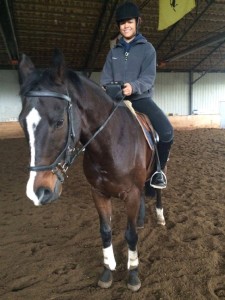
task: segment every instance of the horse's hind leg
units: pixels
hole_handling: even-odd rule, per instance
[[[108,288],[111,286],[112,282],[112,271],[114,271],[116,267],[116,263],[113,250],[112,243],[111,219],[112,212],[111,203],[110,199],[93,189],[92,190],[92,194],[97,211],[98,211],[100,223],[100,232],[102,240],[103,246],[104,268],[103,272],[102,273],[98,282],[98,285],[103,288]]]
[[[140,206],[140,193],[134,191],[129,194],[130,195],[126,198],[127,218],[127,226],[125,234],[125,237],[128,244],[128,265],[127,265],[129,273],[128,282],[128,288],[133,291],[137,291],[140,289],[141,285],[140,278],[139,280],[138,273],[138,268],[139,262],[137,248],[138,237],[137,233],[136,228],[137,217],[139,212]]]
[[[145,199],[144,190],[143,193],[141,195],[140,207],[137,221],[137,228],[139,229],[144,228],[145,212]]]
[[[165,224],[165,219],[164,217],[162,204],[161,197],[161,191],[160,189],[156,189],[156,209],[157,219],[157,223],[161,225],[165,225],[166,223]]]

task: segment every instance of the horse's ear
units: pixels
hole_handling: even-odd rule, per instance
[[[19,75],[19,83],[22,84],[29,75],[35,71],[35,67],[30,58],[24,54],[22,54],[21,61],[20,59],[18,71]]]
[[[60,50],[56,48],[54,51],[52,61],[52,71],[53,79],[56,83],[61,84],[64,82],[65,67],[65,63],[63,54]]]

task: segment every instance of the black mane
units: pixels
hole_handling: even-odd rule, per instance
[[[48,69],[47,69],[43,71],[36,70],[28,76],[28,77],[22,84],[20,90],[20,94],[22,97],[26,95],[29,91],[36,90],[36,89],[40,84],[44,84],[44,86],[48,86],[50,90],[52,88],[51,87],[56,85],[54,81],[53,73]],[[79,93],[80,94],[82,94],[84,90],[82,83],[82,81],[78,74],[74,71],[73,71],[69,69],[65,71],[65,79],[68,78],[72,83]],[[59,86],[58,82],[57,84]]]

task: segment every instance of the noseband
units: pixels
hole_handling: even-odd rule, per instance
[[[73,125],[72,104],[71,98],[68,95],[50,91],[46,90],[47,91],[31,91],[25,94],[26,97],[47,97],[56,98],[64,100],[68,102],[67,110],[68,122],[68,132],[66,145],[62,151],[56,159],[51,165],[34,166],[30,166],[29,169],[31,171],[46,171],[51,170],[53,174],[55,174],[62,183],[64,180],[64,175],[66,175],[68,168],[73,162],[85,149],[90,143],[100,132],[104,128],[111,118],[124,99],[124,97],[119,101],[115,104],[114,102],[113,108],[109,116],[88,141],[84,146],[78,149],[74,145],[75,132],[72,123]],[[64,161],[63,157],[65,157]],[[62,161],[64,162],[62,165]]]
[[[74,129],[72,125],[72,121],[73,117],[72,112],[72,104],[71,99],[68,95],[50,91],[45,90],[47,91],[31,91],[29,92],[24,96],[29,97],[47,97],[56,98],[64,100],[68,102],[67,108],[68,124],[68,131],[67,140],[66,144],[64,148],[53,163],[49,165],[35,166],[30,166],[29,169],[31,171],[44,171],[51,170],[58,178],[62,183],[64,180],[64,176],[62,175],[65,175],[69,165],[72,163],[74,155],[75,149],[71,144],[75,143],[74,142],[75,134]],[[62,161],[65,156],[64,162],[62,165]]]

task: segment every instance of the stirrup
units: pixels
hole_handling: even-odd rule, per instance
[[[162,189],[166,188],[167,184],[167,178],[164,172],[161,170],[162,171],[157,171],[154,173],[153,174],[151,177],[150,182],[150,186],[157,189]],[[163,180],[165,184],[163,186],[157,185],[153,183],[152,182],[155,175],[158,175],[156,174],[161,174],[162,176],[162,180]]]

